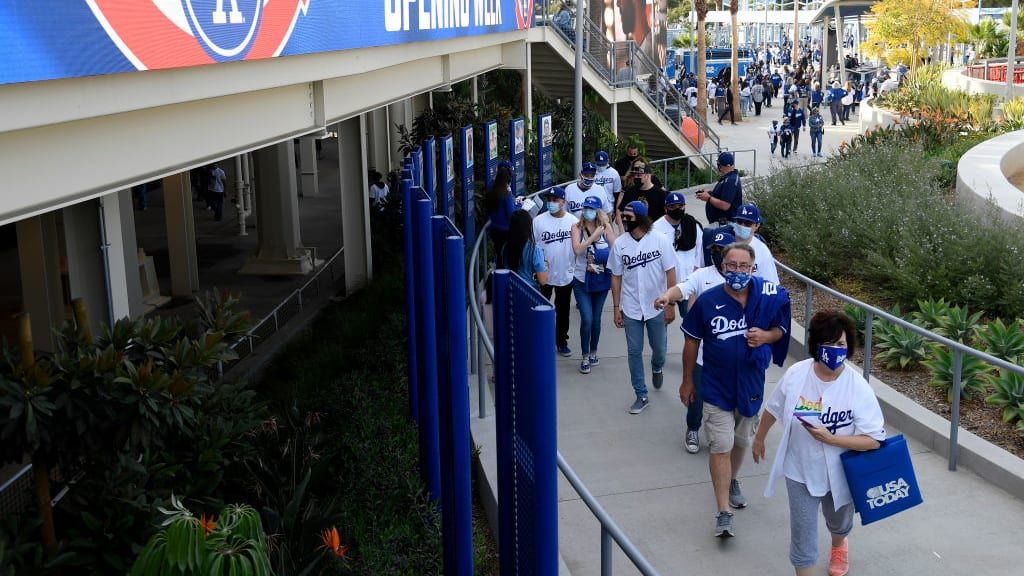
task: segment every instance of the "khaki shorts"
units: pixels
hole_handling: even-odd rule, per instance
[[[730,452],[734,446],[746,447],[750,445],[757,428],[759,420],[759,414],[752,417],[743,417],[736,411],[727,411],[705,401],[703,408],[703,427],[707,432],[709,439],[709,449],[712,454],[718,454]]]

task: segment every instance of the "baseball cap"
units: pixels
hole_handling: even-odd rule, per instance
[[[595,162],[599,167],[603,167],[609,165],[609,156],[608,152],[602,150],[595,153]]]
[[[546,198],[550,198],[552,197],[565,200],[566,196],[565,189],[559,186],[555,186],[543,194],[541,195]]]
[[[597,169],[596,165],[592,162],[584,162],[581,169],[581,174],[596,174]]]
[[[740,206],[736,214],[733,218],[733,220],[740,220],[752,222],[758,224],[763,223],[763,220],[756,205],[748,203]]]
[[[735,238],[733,234],[728,232],[722,231],[714,233],[712,240],[712,245],[724,247],[729,245],[735,242]]]
[[[637,216],[648,216],[648,210],[647,205],[640,201],[631,201],[625,206],[623,210],[630,210]]]
[[[598,197],[594,196],[589,196],[584,199],[583,203],[583,207],[589,209],[602,209],[602,201]]]
[[[511,162],[507,161],[502,161],[498,163],[498,168],[505,168],[511,170],[513,169],[513,166]]]
[[[685,196],[679,192],[670,192],[666,197],[664,204],[667,206],[671,205],[686,204]]]
[[[734,165],[735,161],[734,154],[730,152],[723,152],[719,154],[717,162],[718,166],[730,166]]]

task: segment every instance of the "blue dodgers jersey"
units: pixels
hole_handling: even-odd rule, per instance
[[[760,410],[764,395],[765,370],[751,360],[745,336],[749,326],[747,316],[755,311],[750,309],[756,298],[748,298],[748,309],[744,310],[737,301],[726,293],[724,285],[718,285],[706,291],[700,295],[685,317],[682,329],[687,336],[703,341],[702,399],[724,410],[737,410],[744,416],[753,416]]]

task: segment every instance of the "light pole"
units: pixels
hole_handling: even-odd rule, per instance
[[[574,165],[573,172],[578,171],[582,165],[583,151],[583,90],[582,67],[584,38],[583,37],[584,26],[583,25],[586,15],[584,6],[585,0],[576,0],[576,10],[574,58],[575,65],[574,76]]]
[[[1008,102],[1013,99],[1015,67],[1017,36],[1018,10],[1018,0],[1012,0],[1011,9],[1011,21],[1007,63],[1006,71],[1007,77],[1007,91],[1006,98]]]

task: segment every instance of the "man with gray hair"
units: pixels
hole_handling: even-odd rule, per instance
[[[679,390],[680,399],[688,407],[695,399],[694,371],[698,350],[703,342],[702,396],[703,400],[703,424],[709,439],[709,464],[717,509],[715,533],[717,537],[734,537],[732,508],[745,508],[747,503],[736,477],[757,427],[758,417],[764,398],[765,372],[771,362],[782,365],[787,355],[791,317],[789,295],[783,287],[753,275],[755,252],[749,244],[734,243],[725,248],[720,267],[725,282],[702,293],[685,317],[682,328],[686,338],[683,354],[683,378]]]

